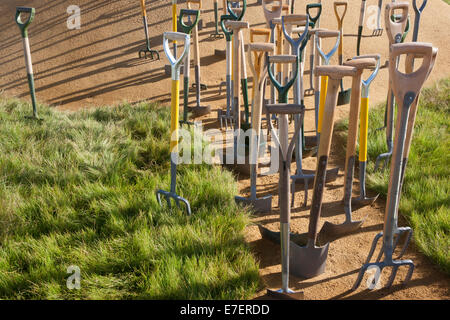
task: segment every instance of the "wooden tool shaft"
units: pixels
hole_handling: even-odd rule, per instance
[[[331,146],[332,133],[334,128],[334,112],[337,104],[339,84],[339,80],[331,79],[330,77],[328,85],[328,92],[323,117],[323,121],[325,125],[321,133],[320,143],[318,151],[316,173],[314,181],[313,194],[308,231],[308,239],[315,244],[317,235],[319,222],[321,211],[323,194],[328,158]]]

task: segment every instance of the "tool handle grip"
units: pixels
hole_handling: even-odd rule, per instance
[[[313,27],[314,27],[317,21],[320,17],[322,12],[322,4],[320,3],[314,3],[310,4],[307,4],[306,9],[307,14],[309,18],[313,23],[314,24]],[[316,8],[318,9],[316,16],[312,16],[310,12],[311,9],[313,9]]]
[[[266,52],[273,53],[275,48],[275,45],[271,43],[259,42],[255,42],[253,43],[249,43],[248,45],[248,49],[249,51]]]
[[[181,25],[183,29],[183,32],[189,34],[191,31],[197,24],[199,20],[200,12],[199,10],[187,9],[181,9],[180,11],[179,18],[179,22]],[[186,16],[191,16],[195,17],[194,21],[189,25],[186,25],[183,20],[183,18]]]
[[[325,30],[323,29],[318,32],[316,32],[317,37],[321,38],[325,38],[338,37],[340,36],[340,31]]]
[[[259,35],[263,35],[270,36],[271,30],[267,28],[251,28],[250,31],[251,42],[253,42],[253,36]]]
[[[243,17],[246,11],[247,6],[247,2],[246,0],[242,0],[243,4],[241,8],[240,8],[241,10],[239,14],[236,14],[231,6],[231,1],[229,1],[227,0],[227,9],[229,14],[239,21],[242,20]]]
[[[343,27],[342,26],[343,21],[347,11],[348,5],[349,4],[345,1],[337,1],[333,3],[335,15],[338,21],[339,28]],[[344,10],[341,17],[338,11],[338,7],[344,7]]]
[[[238,32],[242,29],[248,29],[249,27],[249,23],[245,21],[238,21],[240,20],[235,21],[231,20],[227,20],[226,22],[225,20],[225,26],[234,31],[232,32]]]
[[[385,10],[385,21],[387,33],[390,43],[391,44],[398,43],[400,42],[406,27],[408,20],[408,14],[409,4],[406,2],[398,2],[393,3],[387,3]],[[400,15],[395,15],[394,19],[392,18],[394,10],[399,10],[401,9],[402,11]]]
[[[390,47],[389,68],[389,76],[391,80],[392,86],[395,96],[398,101],[402,101],[407,93],[412,92],[417,96],[419,93],[426,79],[429,74],[430,68],[433,62],[433,48],[431,43],[411,42],[409,43],[405,43],[395,44]],[[422,56],[422,64],[419,69],[411,73],[406,74],[399,71],[396,62],[398,57],[403,54],[413,54]]]
[[[16,7],[16,14],[15,19],[17,24],[21,30],[22,32],[23,37],[27,37],[27,29],[34,19],[35,15],[35,8],[29,7]],[[26,21],[22,21],[21,17],[21,13],[28,13],[30,14],[27,20]]]
[[[226,41],[231,41],[233,33],[233,30],[231,29],[227,29],[227,27],[225,25],[226,21],[231,20],[235,20],[235,18],[231,15],[221,15],[220,19],[220,23],[222,30],[224,33],[226,37]]]
[[[424,10],[427,3],[427,0],[423,0],[423,1],[420,7],[417,7],[417,1],[415,0],[413,0],[413,8],[416,13],[420,15],[423,11]]]
[[[271,26],[272,25],[272,21],[273,19],[281,16],[282,10],[282,0],[263,0],[262,3],[263,10],[267,25]],[[266,5],[273,3],[273,2],[277,1],[280,5],[277,6],[276,10],[274,10],[274,8],[269,9]]]
[[[305,110],[304,106],[300,104],[294,104],[280,103],[278,104],[266,104],[265,107],[268,113],[272,114],[287,115],[303,114]]]

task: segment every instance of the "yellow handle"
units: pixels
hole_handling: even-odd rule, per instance
[[[369,102],[368,98],[361,98],[360,124],[359,148],[359,161],[362,162],[366,162],[367,160],[367,149],[368,131],[368,127],[369,113],[368,115],[369,107]]]
[[[318,133],[321,133],[323,118],[325,102],[326,102],[327,89],[328,81],[328,76],[321,76],[320,96],[319,109],[318,129]]]
[[[173,32],[177,32],[177,6],[176,4],[172,4],[172,30]]]
[[[171,136],[170,147],[171,153],[174,152],[178,152],[178,134],[179,112],[179,80],[172,80],[171,103]]]
[[[147,16],[146,7],[145,0],[141,0],[140,2],[141,2],[142,15],[145,17]]]

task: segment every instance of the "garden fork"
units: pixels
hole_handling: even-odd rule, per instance
[[[355,284],[354,283],[353,290],[358,288],[367,269],[373,267],[377,268],[381,271],[387,267],[392,267],[392,272],[387,284],[387,288],[392,285],[400,266],[408,266],[408,272],[403,283],[407,282],[411,279],[414,268],[414,264],[412,260],[402,260],[392,258],[398,240],[394,241],[394,237],[400,238],[401,234],[408,232],[406,243],[402,249],[400,256],[405,252],[410,240],[412,232],[410,228],[398,228],[398,209],[401,191],[401,180],[405,170],[403,162],[405,150],[407,150],[411,141],[411,135],[408,139],[408,127],[412,127],[415,115],[411,111],[430,72],[433,66],[433,60],[437,52],[429,43],[405,43],[405,44],[393,44],[390,49],[389,68],[390,80],[394,94],[399,104],[395,135],[396,139],[393,154],[393,160],[391,163],[389,184],[383,232],[376,235],[372,244],[366,263],[362,266]],[[412,73],[406,74],[399,72],[396,63],[398,57],[403,54],[419,56],[423,58],[422,65],[418,70]],[[384,239],[377,262],[370,263],[373,253],[380,238]],[[380,260],[384,254],[384,260]]]
[[[150,59],[154,60],[154,53],[156,56],[158,61],[160,59],[159,52],[150,48],[150,43],[148,31],[148,24],[146,7],[145,0],[141,0],[141,9],[143,18],[144,28],[146,40],[146,46],[145,48],[140,50],[139,52],[139,56],[141,59],[143,54],[146,60],[147,58],[147,54],[151,55],[150,56]]]
[[[170,191],[158,190],[156,193],[157,201],[161,206],[161,195],[165,198],[168,204],[169,208],[171,208],[171,199],[173,199],[178,207],[180,207],[180,202],[184,204],[188,215],[191,215],[191,210],[189,202],[184,198],[180,196],[176,193],[176,173],[177,169],[178,147],[179,105],[179,93],[180,69],[182,62],[190,48],[190,35],[178,32],[165,32],[163,35],[163,47],[171,66],[172,70],[171,75],[172,79],[171,98],[171,139],[170,143],[171,157],[171,178]],[[182,54],[179,58],[175,58],[169,47],[169,40],[174,41],[184,41],[184,49]]]

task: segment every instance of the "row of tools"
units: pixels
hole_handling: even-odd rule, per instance
[[[279,151],[279,186],[280,232],[273,232],[259,225],[262,237],[281,244],[282,289],[267,291],[279,298],[303,298],[303,292],[295,292],[289,289],[289,274],[304,278],[316,277],[324,272],[330,243],[318,245],[317,240],[325,184],[337,178],[338,168],[327,169],[331,146],[336,106],[345,103],[348,95],[350,107],[345,166],[344,199],[345,222],[338,225],[326,221],[320,232],[335,238],[357,231],[364,222],[352,220],[352,206],[359,207],[372,204],[377,197],[368,197],[365,190],[367,155],[369,88],[381,68],[388,68],[389,72],[387,113],[386,121],[388,129],[387,140],[389,152],[379,157],[378,161],[392,157],[383,232],[376,235],[366,261],[361,269],[353,289],[358,288],[367,269],[373,267],[382,268],[393,267],[387,286],[391,286],[400,266],[408,266],[408,271],[404,282],[410,281],[414,268],[412,260],[402,260],[412,235],[410,227],[398,227],[398,207],[412,136],[420,92],[433,67],[438,51],[431,44],[417,42],[418,22],[415,26],[413,42],[403,43],[407,32],[409,2],[391,2],[385,6],[385,26],[389,41],[389,60],[382,67],[380,54],[358,55],[344,62],[342,55],[342,23],[338,31],[319,28],[319,19],[322,7],[320,3],[308,5],[306,14],[282,14],[290,6],[279,0],[262,0],[262,6],[269,30],[251,28],[251,41],[247,46],[247,56],[253,76],[253,87],[251,113],[246,110],[242,113],[240,105],[241,79],[246,61],[242,31],[249,28],[249,22],[243,21],[246,5],[245,1],[227,1],[228,14],[220,16],[220,24],[226,39],[227,77],[227,109],[218,113],[218,121],[226,126],[231,123],[235,131],[233,149],[237,158],[237,145],[246,142],[239,137],[242,127],[253,128],[249,144],[248,162],[250,167],[251,193],[249,197],[236,197],[237,202],[253,207],[255,213],[267,213],[271,211],[272,196],[257,198],[257,174],[261,143],[262,117],[265,113],[268,129]],[[167,31],[164,35],[164,50],[172,65],[172,130],[178,130],[178,95],[180,68],[189,51],[190,34]],[[303,181],[306,206],[309,183],[313,180],[313,191],[306,245],[300,246],[289,239],[298,235],[290,233],[290,218],[294,192],[298,180]],[[316,97],[315,113],[316,137],[305,137],[303,127],[305,110],[303,81],[305,48],[311,42],[311,84],[314,74],[316,82],[310,89]],[[171,191],[158,190],[158,201],[163,194],[169,204],[172,197],[178,205],[183,202],[191,215],[190,203],[175,192],[176,165],[172,163],[173,169]],[[352,192],[359,119],[359,177],[360,195],[352,198]],[[316,171],[302,171],[302,159],[305,152],[317,155]],[[184,52],[178,59],[170,48],[168,41],[184,41]],[[334,47],[325,54],[320,41],[327,38],[335,38]],[[380,238],[382,245],[375,263],[371,261]],[[330,65],[330,59],[337,50],[339,57],[339,65]],[[342,83],[345,78],[351,79],[352,84],[350,89],[344,91]],[[405,73],[399,70],[400,56],[405,56]],[[294,123],[294,135],[289,140],[289,124],[291,118]],[[295,174],[291,174],[291,164],[294,154],[297,167]],[[394,98],[398,106],[394,134]],[[334,6],[336,13],[339,6],[347,6],[347,2],[336,2]],[[270,98],[265,100],[265,90],[270,83]],[[257,42],[252,40],[258,35],[264,37],[267,41]],[[365,80],[361,78],[365,69],[372,74]],[[293,103],[289,103],[288,94],[293,87]],[[177,153],[177,141],[175,137],[171,151]],[[312,17],[309,11],[317,7],[318,14]],[[414,68],[415,60],[423,62],[419,68]],[[395,248],[400,248],[398,256],[394,257]],[[424,1],[419,13],[426,7]],[[218,38],[217,27],[213,35]]]
[[[238,158],[238,145],[247,143],[241,136],[241,128],[252,128],[249,146],[248,162],[250,169],[251,193],[249,197],[236,197],[237,202],[252,206],[255,213],[269,213],[272,207],[272,196],[257,198],[257,181],[258,163],[262,141],[262,117],[264,113],[271,138],[279,148],[279,190],[280,232],[273,232],[259,225],[262,236],[281,245],[282,285],[280,290],[269,290],[269,293],[281,298],[302,298],[304,293],[289,290],[289,274],[307,279],[324,273],[330,242],[318,246],[317,239],[325,184],[337,178],[339,168],[327,169],[331,146],[336,106],[350,103],[350,110],[345,162],[344,205],[345,221],[338,225],[325,221],[321,231],[333,238],[355,232],[364,222],[352,220],[352,207],[371,205],[378,197],[367,197],[365,185],[367,155],[369,88],[381,68],[389,68],[388,96],[385,115],[386,140],[388,151],[377,158],[375,168],[384,160],[384,167],[392,157],[383,231],[376,235],[366,261],[352,289],[357,290],[367,269],[393,267],[387,286],[391,286],[401,265],[409,267],[404,283],[411,278],[414,268],[412,260],[402,260],[412,235],[410,227],[398,227],[398,208],[413,132],[420,92],[433,68],[438,50],[428,43],[417,42],[420,16],[427,2],[423,1],[420,7],[412,0],[416,17],[414,25],[413,42],[404,42],[409,26],[409,3],[393,1],[385,5],[385,27],[389,42],[389,60],[382,67],[380,54],[359,55],[365,6],[363,0],[358,31],[357,56],[343,61],[343,20],[348,5],[346,1],[333,2],[339,30],[327,30],[319,27],[322,6],[320,2],[307,5],[305,14],[294,14],[294,0],[283,5],[283,0],[262,0],[261,4],[268,28],[250,29],[250,42],[247,47],[249,65],[253,75],[253,89],[250,113],[243,31],[249,28],[249,23],[243,20],[247,5],[246,0],[234,1],[227,0],[223,7],[226,13],[220,17],[221,34],[219,30],[218,2],[214,0],[215,28],[211,39],[226,39],[226,77],[227,99],[226,110],[219,110],[218,117],[221,127],[231,125],[235,131],[234,140],[234,159]],[[178,207],[184,204],[187,214],[192,215],[189,201],[176,193],[176,178],[178,147],[178,129],[180,124],[193,124],[188,120],[189,111],[198,116],[209,114],[210,106],[201,106],[200,91],[208,88],[200,82],[200,59],[198,25],[200,20],[201,0],[188,0],[188,8],[177,12],[177,0],[172,0],[172,31],[163,34],[163,49],[169,61],[172,81],[171,98],[171,180],[170,191],[160,190],[156,192],[158,203],[164,196],[170,208],[172,198]],[[304,207],[308,198],[308,188],[313,181],[313,192],[308,232],[305,247],[291,241],[290,218],[296,185],[304,184]],[[22,33],[28,77],[33,106],[33,118],[38,119],[29,41],[27,30],[35,15],[35,8],[17,7],[16,21]],[[305,94],[314,95],[314,104],[316,135],[308,137],[304,135],[304,117],[306,109],[304,101]],[[191,37],[193,31],[194,45],[196,107],[188,108],[188,101]],[[359,196],[352,198],[352,192],[359,119]],[[147,42],[145,48],[138,53],[142,57],[159,58],[159,53],[149,47],[145,1],[141,0]],[[303,84],[305,49],[310,43],[310,88],[304,89]],[[184,80],[184,101],[183,120],[179,119],[180,70],[183,66]],[[301,161],[305,155],[317,155],[316,170],[303,170]],[[321,44],[323,39],[336,39],[331,50],[325,53]],[[381,238],[382,244],[376,262],[370,262]],[[379,13],[377,27],[371,36],[380,36],[382,32]],[[330,59],[338,51],[339,65],[330,65]],[[294,121],[294,135],[289,139],[289,119]],[[345,78],[351,79],[351,88],[345,90],[342,83]],[[400,56],[404,56],[405,73],[399,71]],[[294,154],[297,170],[291,175],[291,164]],[[245,111],[241,112],[240,99],[242,89]],[[372,74],[365,80],[361,76],[366,69]],[[270,84],[270,99],[265,99],[267,85]],[[293,87],[293,102],[289,103],[289,91]],[[266,41],[254,41],[256,36],[262,36]],[[181,42],[183,49],[179,56],[177,48]],[[415,60],[422,62],[420,68],[415,68]],[[394,251],[398,246],[400,253],[394,259]],[[394,115],[395,100],[398,106],[396,119]],[[192,9],[191,4],[198,4],[198,10]],[[24,13],[29,15],[25,20],[20,16]],[[178,23],[184,32],[177,32]]]

